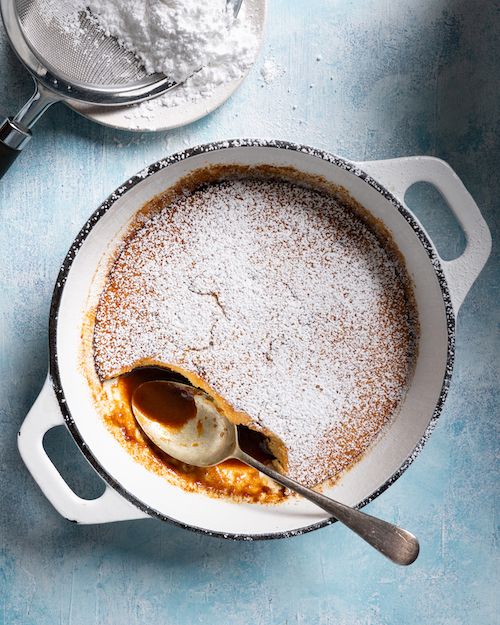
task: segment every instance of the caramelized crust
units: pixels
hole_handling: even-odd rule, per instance
[[[278,468],[310,486],[338,476],[363,454],[397,410],[405,394],[415,360],[417,323],[410,282],[401,258],[387,232],[342,190],[316,178],[307,178],[293,170],[264,167],[218,167],[196,172],[147,204],[139,212],[113,261],[101,291],[92,326],[92,361],[96,370],[95,388],[107,389],[97,401],[114,436],[141,462],[154,469],[165,464],[188,489],[195,483],[210,493],[262,501],[278,501],[284,493],[269,488],[269,483],[239,488],[253,471],[238,466],[238,478],[208,476],[183,468],[158,455],[147,445],[131,416],[123,383],[115,379],[139,367],[160,365],[207,392],[227,419],[262,433],[267,438]]]

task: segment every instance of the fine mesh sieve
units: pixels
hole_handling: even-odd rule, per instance
[[[138,59],[119,45],[116,39],[105,35],[86,11],[74,17],[75,22],[71,23],[63,18],[65,7],[69,16],[72,5],[65,0],[0,0],[0,10],[3,22],[12,47],[35,81],[35,93],[16,115],[0,123],[0,178],[7,170],[31,136],[31,128],[43,112],[53,103],[59,101],[74,101],[105,106],[114,106],[136,103],[159,95],[177,85],[162,74],[148,75]],[[228,0],[226,5],[232,7],[236,16],[243,0]]]

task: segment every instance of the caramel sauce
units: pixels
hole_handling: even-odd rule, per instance
[[[178,461],[161,450],[144,435],[133,415],[130,404],[135,391],[140,385],[150,381],[165,380],[187,383],[183,377],[160,367],[143,367],[118,378],[117,384],[121,401],[117,401],[115,409],[106,415],[105,422],[114,435],[132,454],[141,464],[170,480],[174,480],[187,490],[205,492],[213,496],[235,498],[240,500],[264,503],[277,503],[284,500],[286,496],[283,488],[272,485],[257,471],[235,459],[231,459],[212,467],[196,467]],[[243,426],[238,426],[240,446],[248,453],[262,462],[269,463],[275,458],[267,451],[264,436]],[[179,419],[175,421],[174,428],[186,415],[184,401],[189,408],[189,399],[194,403],[193,398],[177,400],[173,400],[178,402]],[[163,410],[154,413],[162,420],[165,414]],[[151,415],[154,402],[146,405]]]
[[[165,381],[148,381],[137,387],[133,395],[134,408],[149,419],[156,422],[173,431],[179,431],[192,419],[196,416],[197,410],[194,398],[194,392],[189,389],[182,389],[169,384]]]

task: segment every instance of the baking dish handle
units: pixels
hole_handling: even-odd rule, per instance
[[[65,424],[61,414],[49,375],[40,393],[24,421],[18,434],[18,447],[22,458],[28,469],[44,494],[60,514],[71,521],[83,524],[89,524],[128,520],[146,517],[147,515],[131,504],[107,484],[104,493],[96,499],[88,500],[79,497],[72,491],[46,453],[43,446],[43,440],[45,433],[54,427]]]
[[[428,182],[435,186],[442,194],[461,226],[466,236],[466,247],[462,255],[451,261],[440,260],[449,286],[452,304],[456,314],[477,277],[488,259],[491,249],[491,235],[487,225],[477,205],[453,169],[444,161],[438,158],[426,156],[417,156],[394,159],[356,163],[375,180],[380,182],[403,203],[405,194],[409,187],[416,182]]]

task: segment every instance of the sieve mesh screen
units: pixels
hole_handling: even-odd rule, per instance
[[[59,16],[62,12],[51,12],[51,0],[16,0],[15,4],[20,24],[26,40],[32,51],[42,64],[50,69],[53,74],[71,83],[107,88],[132,86],[154,83],[162,76],[156,75],[148,75],[138,59],[131,53],[123,49],[113,37],[106,36],[102,31],[86,13],[82,12],[78,15],[79,29],[69,28]],[[58,0],[59,8],[67,3],[63,0]]]

